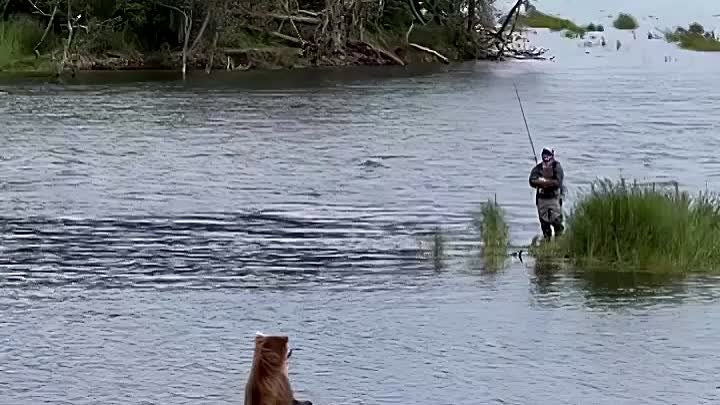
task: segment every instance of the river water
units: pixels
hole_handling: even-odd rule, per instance
[[[288,333],[295,351],[290,375],[298,395],[319,404],[704,404],[720,402],[720,356],[716,351],[720,324],[720,285],[717,278],[672,279],[642,275],[585,274],[511,259],[504,270],[489,273],[476,257],[477,237],[469,224],[480,203],[494,197],[507,209],[514,244],[523,245],[539,232],[527,176],[534,162],[511,83],[518,84],[537,147],[552,145],[565,168],[572,206],[573,197],[598,176],[678,181],[683,189],[718,188],[720,168],[718,56],[682,52],[663,43],[608,31],[609,42],[622,37],[622,50],[595,48],[588,54],[575,42],[542,32],[532,41],[550,46],[556,61],[382,69],[321,70],[194,77],[185,84],[167,75],[92,74],[64,84],[2,78],[0,155],[2,235],[0,271],[0,404],[241,404],[256,331]],[[450,240],[446,265],[438,271],[417,252],[418,238],[440,225]]]

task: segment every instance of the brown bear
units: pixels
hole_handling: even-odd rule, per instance
[[[288,350],[288,336],[267,336],[259,333],[255,338],[255,348],[252,368],[245,389],[245,405],[312,405],[311,401],[299,401],[294,398],[288,375],[288,359],[292,351]]]

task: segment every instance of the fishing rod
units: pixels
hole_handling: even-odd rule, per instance
[[[526,129],[530,144],[532,149],[536,165],[538,162],[536,151],[534,145],[529,128],[524,111],[522,103],[517,87],[513,81],[513,86],[519,103],[522,115]]]

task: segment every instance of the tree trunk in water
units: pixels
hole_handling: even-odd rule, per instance
[[[189,44],[192,26],[192,10],[189,15],[186,13],[184,20],[184,40],[182,58],[182,73],[183,81],[186,77],[188,53],[189,49]]]
[[[63,72],[67,63],[70,58],[70,51],[73,39],[74,32],[72,19],[71,0],[67,0],[67,16],[68,36],[66,40],[64,47],[63,58],[57,67],[57,75],[60,76]]]
[[[513,19],[514,14],[519,11],[519,7],[523,4],[525,0],[517,0],[517,1],[508,14],[507,18],[504,20],[502,25],[500,29],[497,33],[497,39],[502,39],[503,33],[512,19]]]
[[[475,29],[476,11],[477,6],[476,4],[476,0],[468,0],[468,15],[467,28],[467,32],[471,32]]]
[[[220,32],[219,30],[216,30],[211,47],[210,54],[208,62],[206,66],[206,73],[209,74],[211,73],[218,41],[219,40]]]

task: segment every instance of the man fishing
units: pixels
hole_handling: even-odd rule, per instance
[[[550,240],[554,231],[556,237],[564,232],[562,206],[564,172],[560,163],[554,159],[554,151],[549,148],[544,148],[541,153],[542,162],[533,167],[530,173],[529,182],[531,187],[536,188],[536,204],[542,231],[545,240]]]

